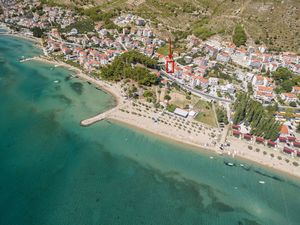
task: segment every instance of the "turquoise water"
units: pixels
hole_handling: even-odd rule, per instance
[[[182,147],[121,125],[106,121],[84,128],[79,126],[79,121],[113,106],[115,102],[111,96],[76,78],[69,77],[72,73],[64,69],[36,62],[19,63],[18,59],[22,56],[28,57],[42,53],[26,41],[0,36],[0,189],[0,225],[70,225],[116,224],[127,225],[158,224],[241,225],[300,225],[300,203],[298,195],[300,191],[300,182],[253,166],[247,169],[240,167],[229,167],[224,164],[224,159],[216,155],[210,160],[211,153],[197,154]],[[259,184],[259,180],[265,180],[265,185]]]

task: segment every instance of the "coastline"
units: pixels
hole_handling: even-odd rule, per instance
[[[122,112],[119,110],[110,114],[109,114],[107,119],[128,125],[135,128],[149,133],[155,136],[161,137],[170,141],[174,141],[178,144],[185,146],[187,145],[193,148],[197,153],[209,152],[216,154],[220,153],[217,146],[207,145],[212,139],[205,132],[195,140],[190,139],[191,135],[187,133],[185,135],[182,131],[178,136],[178,130],[172,130],[172,127],[164,126],[166,127],[158,126],[147,126],[153,124],[152,118],[147,123],[145,118],[139,118],[138,116],[130,114],[131,119],[125,114],[126,116],[122,115]],[[262,156],[262,153],[255,153],[254,149],[250,155],[247,147],[248,143],[236,139],[232,139],[230,136],[231,145],[229,150],[223,151],[223,155],[233,156],[232,160],[236,157],[237,159],[250,162],[258,166],[276,171],[283,175],[287,175],[291,177],[299,179],[300,177],[300,169],[290,164],[285,163],[283,159],[279,163],[276,158],[271,159],[266,156]],[[108,82],[90,77],[80,69],[61,61],[57,61],[47,56],[35,57],[35,60],[64,67],[71,71],[74,71],[80,79],[90,82],[104,91],[113,95],[116,101],[116,108],[124,99],[121,92],[121,88],[119,84],[112,84]],[[28,40],[37,43],[38,47],[42,48],[41,39],[32,39],[16,34],[7,33],[6,35]]]
[[[245,147],[243,153],[236,153],[232,158],[232,150],[228,155],[228,151],[219,151],[217,148],[205,146],[201,146],[187,140],[179,139],[171,135],[164,134],[156,130],[146,128],[130,121],[112,116],[108,116],[107,120],[124,125],[135,130],[138,130],[144,133],[152,135],[155,137],[160,138],[165,141],[171,144],[175,144],[184,147],[188,147],[192,151],[199,154],[206,154],[219,155],[228,158],[233,162],[236,160],[252,165],[258,168],[263,168],[279,174],[280,176],[300,180],[300,173],[299,168],[292,165],[286,164],[283,159],[280,163],[277,159],[271,159],[264,161],[261,156],[255,158],[247,154],[242,154],[246,151]],[[272,164],[277,161],[275,165]],[[237,145],[233,145],[236,147],[237,147]],[[258,153],[255,155],[258,156]]]

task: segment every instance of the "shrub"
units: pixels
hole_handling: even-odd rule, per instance
[[[289,106],[294,107],[298,106],[297,105],[296,102],[291,102],[290,101]]]
[[[233,40],[234,44],[239,47],[240,46],[245,44],[247,40],[247,37],[243,27],[239,24],[240,25],[237,25],[234,31]]]
[[[297,167],[299,166],[298,162],[293,162],[293,165]]]
[[[248,148],[250,150],[254,149],[253,148],[253,147],[249,145]]]

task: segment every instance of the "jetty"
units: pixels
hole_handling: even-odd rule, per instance
[[[80,124],[82,126],[89,126],[95,123],[103,120],[109,117],[110,114],[117,110],[122,106],[126,105],[128,102],[126,103],[117,105],[117,106],[109,110],[92,117],[89,118],[81,121]]]
[[[41,57],[38,56],[36,57],[26,58],[20,59],[20,61],[21,63],[34,60],[37,60]]]

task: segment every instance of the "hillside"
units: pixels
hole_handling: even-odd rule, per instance
[[[51,0],[63,4],[86,8],[92,7],[99,4],[104,11],[109,11],[117,8],[128,11],[131,11],[145,18],[149,18],[153,22],[153,26],[159,28],[160,31],[165,30],[165,33],[172,33],[180,39],[188,34],[193,33],[203,38],[206,38],[214,34],[219,34],[230,40],[235,27],[239,24],[243,26],[248,36],[248,42],[252,43],[265,43],[270,49],[277,50],[291,50],[300,52],[300,38],[299,34],[300,28],[300,0],[285,0],[281,1],[277,0],[166,0],[162,1],[156,0]]]

